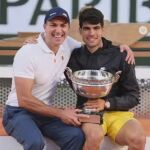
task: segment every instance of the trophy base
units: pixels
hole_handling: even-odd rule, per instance
[[[83,123],[90,123],[101,124],[102,122],[102,116],[98,115],[89,115],[89,118],[87,118],[79,117],[79,121]]]

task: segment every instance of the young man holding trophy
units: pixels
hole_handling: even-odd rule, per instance
[[[139,89],[137,81],[135,75],[134,65],[128,64],[125,60],[126,54],[125,52],[121,53],[119,47],[112,45],[112,43],[104,38],[103,39],[103,34],[104,18],[102,13],[98,10],[94,8],[85,8],[80,12],[79,17],[79,27],[80,33],[85,44],[79,48],[74,50],[69,61],[68,66],[73,72],[79,71],[78,74],[82,78],[77,81],[81,82],[80,87],[86,84],[82,82],[83,77],[86,73],[81,70],[97,70],[102,69],[114,75],[116,72],[120,71],[120,77],[117,82],[113,84],[107,96],[100,96],[100,98],[89,97],[84,96],[85,92],[82,87],[81,90],[72,84],[74,88],[78,98],[77,103],[77,108],[83,108],[83,110],[95,110],[95,114],[99,112],[103,112],[103,119],[101,123],[95,123],[86,121],[82,123],[82,128],[84,132],[86,137],[86,141],[84,146],[84,150],[99,150],[100,143],[105,135],[109,136],[112,140],[121,145],[128,145],[129,150],[144,150],[146,138],[143,130],[138,121],[134,118],[134,114],[128,110],[139,104]],[[97,72],[92,73],[97,75]],[[92,91],[89,90],[87,93]]]

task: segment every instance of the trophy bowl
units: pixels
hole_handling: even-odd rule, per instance
[[[75,71],[73,74],[72,71],[68,66],[66,69],[66,73],[69,79],[71,80],[75,93],[87,98],[91,100],[97,99],[98,98],[107,96],[111,89],[113,84],[118,81],[121,71],[116,72],[115,75],[112,74],[106,71],[99,69],[101,70],[83,70]],[[103,121],[103,115],[104,111],[101,111],[97,113],[95,109],[83,108],[81,113],[86,114],[90,114],[89,116],[91,117],[87,118],[80,118],[78,119],[82,122],[99,123],[101,124]]]
[[[122,72],[120,71],[116,72],[115,75],[112,74],[106,71],[99,69],[101,70],[83,70],[75,71],[73,74],[72,71],[68,66],[66,69],[66,72],[68,77],[72,82],[73,88],[76,93],[80,95],[91,99],[103,97],[107,96],[111,89],[113,84],[118,81],[119,77],[119,74]]]

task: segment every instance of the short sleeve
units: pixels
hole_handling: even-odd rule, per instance
[[[15,77],[22,77],[27,78],[34,79],[35,69],[33,58],[32,49],[30,52],[30,47],[26,46],[23,46],[17,53],[14,59],[13,68],[13,72]]]

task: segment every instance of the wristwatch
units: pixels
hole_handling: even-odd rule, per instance
[[[110,108],[110,103],[111,102],[107,101],[105,103],[105,108],[108,109]]]

